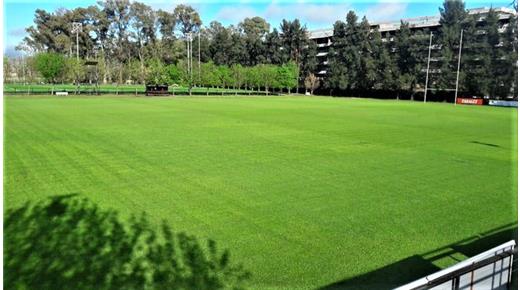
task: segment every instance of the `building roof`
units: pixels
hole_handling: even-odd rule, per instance
[[[434,27],[439,26],[440,15],[436,16],[426,16],[411,18],[406,18],[399,21],[385,22],[377,22],[371,25],[373,26],[377,26],[381,32],[393,31],[398,30],[402,22],[408,22],[411,28],[415,28]],[[323,38],[328,37],[332,37],[333,33],[332,27],[327,29],[321,29],[309,31],[309,38],[312,39]],[[504,7],[494,8],[497,13],[500,20],[507,19],[512,15],[516,15],[516,11],[512,9]],[[480,14],[484,14],[488,12],[490,8],[484,7],[480,8],[468,9],[468,13],[471,15]]]

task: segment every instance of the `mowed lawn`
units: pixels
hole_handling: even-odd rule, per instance
[[[177,230],[215,239],[220,247],[230,249],[233,260],[241,263],[252,272],[251,288],[261,289],[312,289],[355,278],[400,261],[517,221],[517,109],[401,101],[386,101],[315,97],[146,98],[142,97],[9,97],[5,99],[4,206],[8,208],[60,194],[78,193],[105,207],[115,208],[126,216],[145,211],[155,223],[165,219]],[[408,279],[418,275],[413,273],[402,272]],[[393,278],[381,275],[382,283]]]

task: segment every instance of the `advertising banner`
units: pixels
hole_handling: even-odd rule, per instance
[[[483,99],[464,98],[457,98],[457,104],[477,105],[483,105]]]
[[[489,103],[489,105],[494,106],[511,107],[518,107],[518,102],[516,101],[512,101],[494,100],[490,100]]]

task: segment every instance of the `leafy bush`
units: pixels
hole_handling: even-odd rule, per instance
[[[160,60],[156,59],[153,59],[149,62],[148,67],[148,71],[146,79],[146,83],[152,85],[166,85],[171,83],[171,78],[170,80],[169,72],[167,68]]]
[[[40,53],[35,56],[34,63],[36,69],[46,81],[52,83],[56,82],[58,78],[62,76],[62,75],[65,70],[66,64],[65,59],[63,56],[56,53]]]
[[[250,274],[240,267],[231,263],[228,251],[219,252],[214,241],[210,240],[205,248],[194,237],[183,233],[175,234],[165,222],[158,231],[153,227],[144,215],[123,222],[115,211],[101,209],[88,200],[69,195],[54,197],[42,203],[32,204],[28,203],[19,208],[7,210],[5,215],[4,232],[4,281],[6,289],[242,289]]]

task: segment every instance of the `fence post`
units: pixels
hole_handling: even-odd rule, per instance
[[[135,96],[137,96],[137,88],[135,88]]]
[[[27,95],[31,94],[30,93],[30,87],[28,87],[27,90]]]

